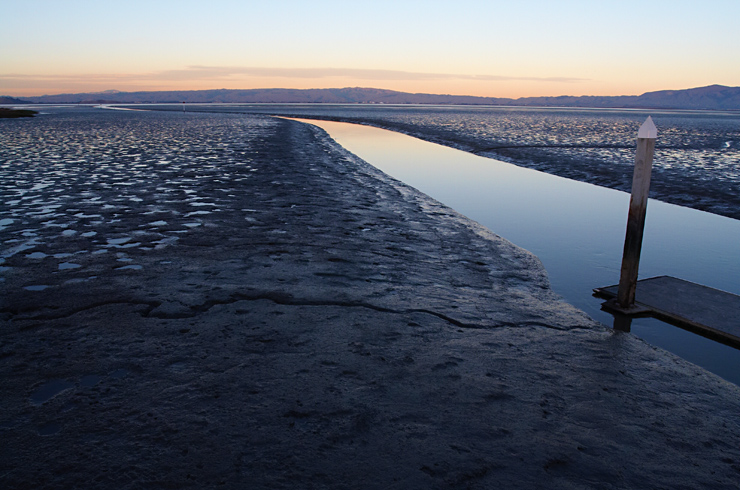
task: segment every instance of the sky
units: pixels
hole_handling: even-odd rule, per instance
[[[504,97],[575,95],[636,95],[656,90],[689,88],[717,84],[740,87],[740,28],[740,0],[547,1],[527,0],[450,1],[374,0],[249,1],[225,0],[192,1],[188,0],[0,0],[3,27],[0,31],[0,95],[21,96],[118,90],[122,91],[161,90],[372,87],[409,92]]]

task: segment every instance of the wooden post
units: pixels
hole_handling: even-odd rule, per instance
[[[618,305],[625,310],[634,307],[635,294],[646,212],[651,177],[651,173],[657,129],[649,116],[638,131],[637,146],[631,196],[620,277],[617,299]]]

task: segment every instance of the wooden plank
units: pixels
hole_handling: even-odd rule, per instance
[[[649,314],[667,322],[733,346],[740,349],[740,296],[727,292],[668,276],[661,276],[637,281],[635,304]],[[616,297],[618,292],[618,285],[594,289],[595,295],[603,298],[612,299]]]

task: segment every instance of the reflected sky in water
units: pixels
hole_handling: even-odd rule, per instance
[[[343,146],[388,174],[411,185],[484,225],[497,234],[534,253],[540,258],[548,271],[553,289],[567,300],[604,324],[611,325],[612,317],[600,310],[601,300],[591,297],[592,288],[618,283],[629,199],[626,193],[550,175],[426,142],[390,131],[344,123],[305,121],[323,127]],[[649,204],[639,278],[661,275],[671,275],[740,295],[740,221],[650,199]],[[653,344],[669,350],[740,385],[740,351],[731,348],[652,319],[635,319],[631,331]]]

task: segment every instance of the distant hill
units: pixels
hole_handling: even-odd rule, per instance
[[[550,97],[532,97],[516,99],[515,105],[540,106],[580,107],[613,108],[646,108],[714,110],[740,110],[740,87],[730,87],[719,85],[681,90],[666,90],[646,93],[638,96],[588,96],[574,97],[570,96]]]
[[[37,103],[181,103],[329,103],[351,104],[356,103],[417,104],[493,104],[498,105],[512,103],[513,99],[486,98],[482,97],[426,94],[415,94],[372,88],[310,89],[228,89],[185,91],[166,91],[124,92],[110,91],[94,93],[68,94],[50,95],[24,98],[26,102]]]
[[[487,97],[409,93],[370,88],[313,89],[252,89],[246,90],[220,89],[216,90],[120,92],[114,90],[92,93],[49,95],[23,98],[0,97],[0,103],[63,103],[82,104],[121,103],[126,104],[151,103],[315,103],[370,104],[374,103],[393,104],[438,104],[538,106],[616,108],[702,109],[707,110],[740,110],[740,87],[730,87],[718,85],[681,90],[669,90],[650,92],[637,96],[581,96],[529,97],[516,99]],[[14,102],[1,102],[11,98]]]
[[[27,100],[23,100],[21,99],[8,96],[0,96],[0,104],[5,105],[15,105],[26,104],[31,103]]]

